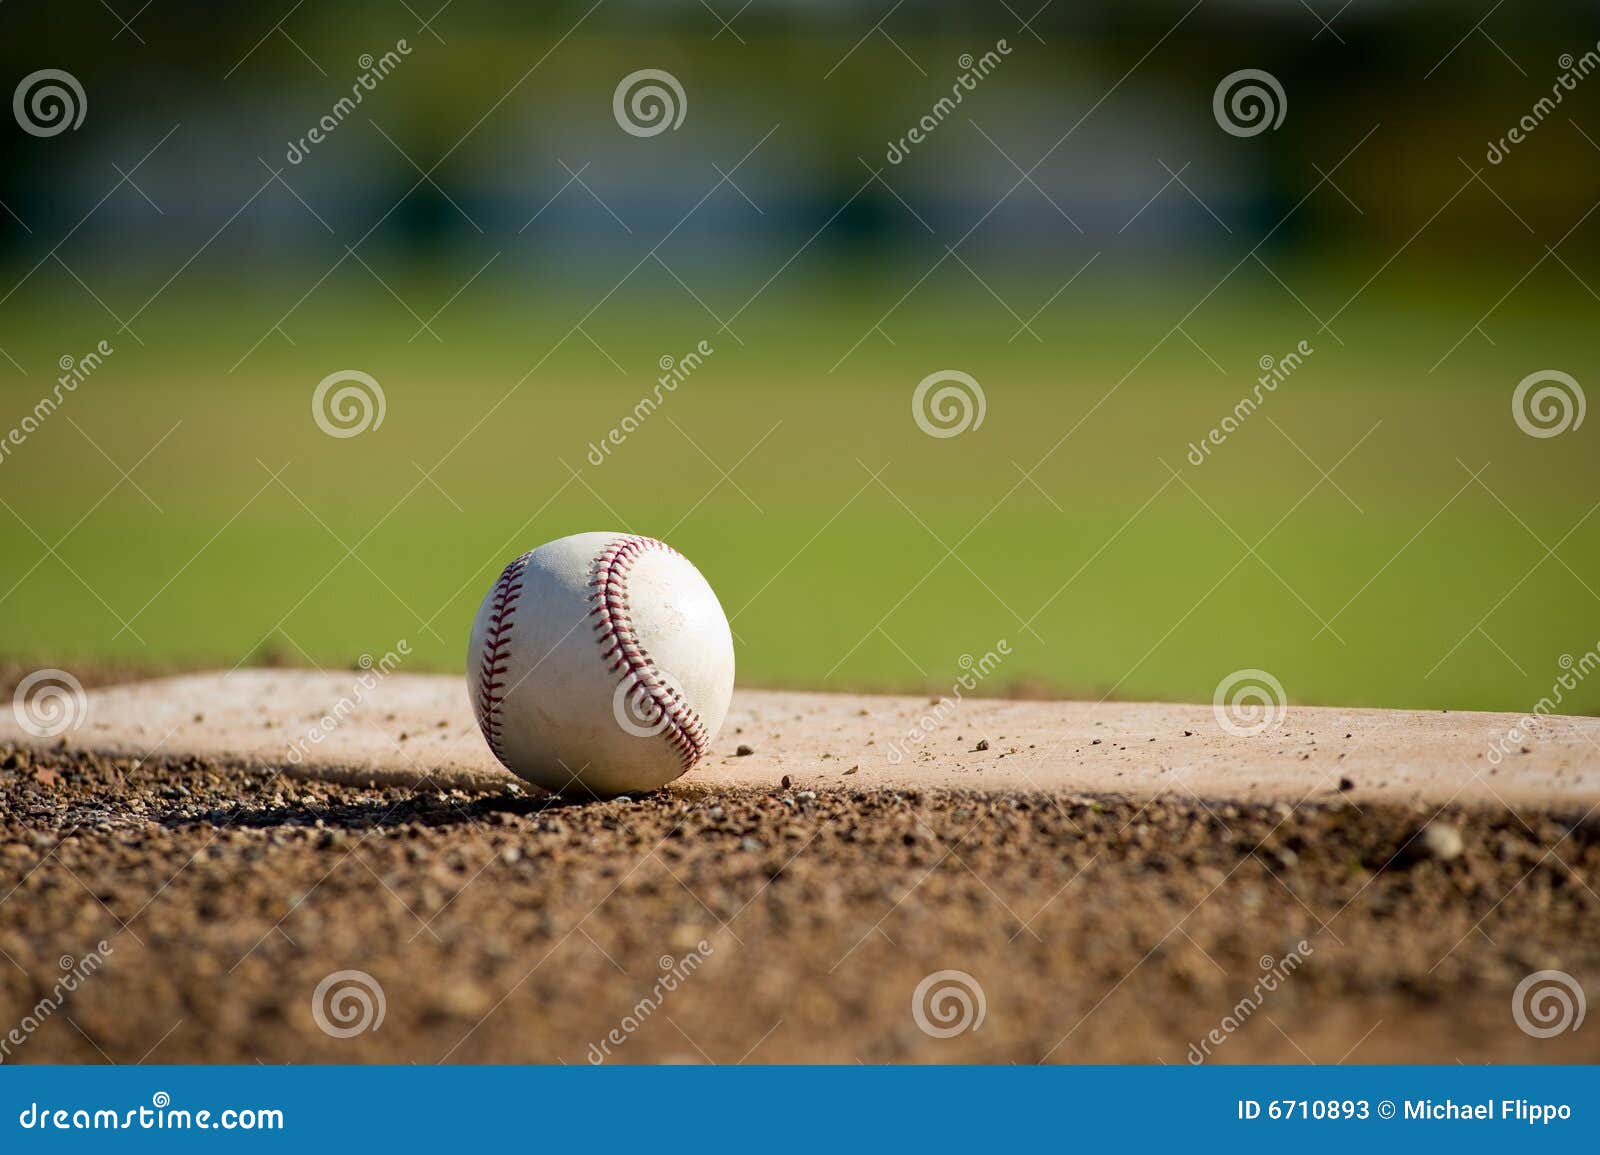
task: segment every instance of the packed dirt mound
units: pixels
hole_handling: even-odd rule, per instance
[[[1518,714],[1290,707],[1269,719],[1220,716],[1210,706],[874,696],[742,690],[710,755],[675,787],[770,788],[788,776],[797,786],[1043,792],[1266,801],[1351,796],[1406,801],[1540,805],[1600,802],[1600,719],[1546,717],[1530,728]],[[65,735],[70,748],[141,758],[176,756],[286,769],[292,775],[383,786],[424,783],[471,790],[501,790],[517,782],[499,766],[477,732],[462,678],[362,671],[241,670],[230,674],[196,674],[89,691],[81,725]],[[34,737],[10,715],[0,720],[0,741],[39,750],[59,740]]]

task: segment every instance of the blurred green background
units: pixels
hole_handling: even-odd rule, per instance
[[[412,669],[458,669],[473,611],[501,565],[520,550],[565,533],[612,527],[669,538],[707,573],[733,620],[744,685],[941,690],[1002,638],[1014,651],[983,691],[1206,700],[1231,670],[1266,669],[1296,702],[1527,710],[1600,635],[1600,466],[1595,418],[1548,439],[1526,435],[1513,418],[1512,391],[1529,373],[1556,368],[1593,387],[1600,326],[1600,78],[1582,76],[1498,164],[1485,155],[1600,39],[1593,6],[1553,3],[1489,15],[1448,4],[1217,3],[1006,6],[933,4],[552,4],[535,12],[460,0],[450,5],[344,4],[254,12],[161,2],[122,22],[95,3],[0,7],[0,57],[8,87],[42,67],[70,71],[87,96],[82,127],[45,138],[0,125],[0,437],[51,393],[62,363],[107,342],[114,351],[0,462],[0,655],[41,664],[284,662],[338,667],[409,641]],[[687,97],[682,125],[647,138],[623,132],[612,112],[618,82],[644,67],[670,71]],[[1270,71],[1287,96],[1282,125],[1248,137],[1222,131],[1212,107],[1219,81],[1244,67]],[[927,436],[911,415],[917,382],[953,368],[982,385],[984,422],[949,439]],[[384,393],[383,423],[343,440],[313,421],[312,390],[341,369],[370,373]],[[1200,466],[1188,454],[1254,387],[1261,362],[1304,342],[1314,351]],[[704,342],[715,350],[621,445],[590,453],[654,388],[661,360]],[[885,153],[1001,38],[1010,52],[900,164]],[[410,52],[297,164],[285,154],[402,37]],[[1573,713],[1600,707],[1600,684],[1567,699]]]

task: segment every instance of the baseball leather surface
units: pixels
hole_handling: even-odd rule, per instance
[[[733,688],[734,661],[731,631],[721,606],[706,580],[686,558],[655,538],[596,531],[557,539],[510,562],[485,598],[473,624],[467,667],[473,710],[487,743],[504,766],[529,782],[559,793],[604,796],[658,787],[680,776],[704,756],[725,719]]]

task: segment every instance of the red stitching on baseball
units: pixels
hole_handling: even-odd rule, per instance
[[[686,771],[709,751],[710,738],[698,714],[667,684],[636,636],[628,610],[628,576],[636,560],[644,553],[661,551],[678,556],[677,551],[657,539],[628,535],[614,540],[594,559],[591,576],[591,617],[596,617],[595,629],[602,656],[612,673],[624,671],[623,678],[633,680],[636,693],[648,699],[665,724],[662,733],[677,752]]]
[[[509,767],[502,745],[502,727],[501,710],[505,675],[510,655],[510,637],[514,624],[513,612],[522,591],[522,576],[532,552],[520,556],[506,566],[495,584],[479,667],[478,698],[478,720],[485,740],[501,762]]]

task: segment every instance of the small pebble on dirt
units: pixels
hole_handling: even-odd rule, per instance
[[[735,755],[741,757],[750,755],[754,753],[754,748],[747,744],[739,744],[736,748]]]
[[[989,743],[987,739],[980,739],[975,746],[975,751],[985,751],[989,749]]]
[[[1460,856],[1463,850],[1463,838],[1458,828],[1446,823],[1435,821],[1429,823],[1420,831],[1411,845],[1415,857],[1434,859],[1440,861],[1450,861]]]

